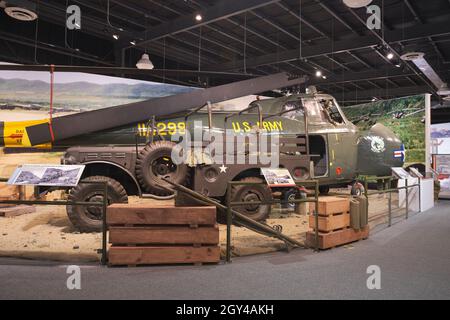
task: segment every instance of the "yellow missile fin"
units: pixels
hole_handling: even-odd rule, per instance
[[[47,118],[42,120],[35,120],[16,122],[0,122],[0,147],[19,148],[28,148],[32,147],[38,149],[51,149],[53,145],[49,144],[45,144],[36,146],[31,146],[31,144],[25,128],[29,126],[37,125],[50,122]]]

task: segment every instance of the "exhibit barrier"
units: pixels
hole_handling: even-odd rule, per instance
[[[371,196],[375,195],[388,194],[388,213],[387,211],[388,219],[388,227],[392,227],[392,194],[400,191],[404,189],[406,194],[405,199],[405,220],[409,219],[409,193],[410,189],[417,187],[418,191],[418,197],[420,200],[420,183],[408,185],[408,179],[404,179],[406,185],[403,187],[392,188],[392,182],[401,180],[392,176],[387,177],[375,177],[377,178],[365,177],[363,178],[364,188],[365,188],[364,192],[367,199]],[[370,182],[379,182],[378,181],[389,182],[389,188],[381,190],[373,191],[369,192],[368,187]],[[377,219],[386,215],[386,214],[376,216],[376,220]],[[384,183],[385,188],[387,183]],[[374,219],[372,216],[372,222]],[[368,200],[367,203],[368,206]],[[420,207],[419,210],[420,213]]]
[[[62,206],[66,206],[70,205],[75,206],[88,206],[101,207],[102,211],[103,222],[102,227],[102,240],[101,257],[101,261],[102,265],[107,265],[107,237],[106,228],[107,230],[106,221],[106,212],[108,204],[108,192],[107,183],[102,181],[80,181],[79,184],[94,184],[103,185],[103,191],[102,189],[103,198],[103,202],[84,202],[60,200],[49,201],[37,200],[0,200],[0,204],[15,205],[39,205]],[[8,182],[9,179],[4,178],[0,178],[0,183]]]
[[[409,200],[409,193],[411,189],[416,188],[418,189],[418,197],[420,200],[420,183],[408,185],[408,181],[409,180],[405,179],[405,186],[402,187],[392,188],[392,183],[401,179],[391,176],[384,176],[380,177],[366,176],[361,176],[360,181],[364,187],[364,195],[367,200],[367,212],[369,208],[369,197],[375,195],[388,194],[388,212],[376,215],[369,218],[369,222],[377,220],[387,215],[388,217],[388,227],[392,226],[393,217],[392,200],[392,194],[400,191],[405,189],[405,219],[407,220],[409,217],[409,209],[410,205]],[[375,190],[369,191],[369,184],[375,183],[379,186],[383,186],[381,190]],[[349,197],[354,197],[347,193],[331,192],[330,191],[330,195],[336,196]]]
[[[227,209],[227,232],[226,255],[226,261],[231,263],[231,228],[234,222],[234,212],[233,207],[247,205],[271,205],[285,203],[292,203],[297,204],[311,202],[315,202],[315,212],[314,212],[316,227],[318,224],[318,218],[319,220],[318,211],[319,189],[319,180],[307,180],[309,181],[296,182],[297,187],[308,187],[314,186],[314,199],[301,199],[275,200],[264,202],[260,201],[242,202],[233,202],[231,198],[233,186],[266,185],[264,182],[248,182],[232,181],[228,182],[227,189],[226,207]],[[319,232],[318,228],[315,228],[315,251],[319,252]],[[280,234],[281,230],[279,230]]]

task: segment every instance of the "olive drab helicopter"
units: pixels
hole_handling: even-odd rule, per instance
[[[287,168],[296,182],[317,178],[320,183],[320,191],[326,193],[330,187],[352,185],[352,193],[357,194],[362,192],[362,185],[356,182],[359,175],[385,176],[391,174],[391,168],[404,166],[404,146],[398,137],[388,128],[380,124],[376,124],[366,131],[361,131],[347,119],[335,99],[328,94],[320,93],[313,87],[308,88],[307,93],[287,95],[279,98],[258,99],[248,105],[232,111],[217,107],[214,103],[275,88],[287,87],[291,82],[284,74],[275,81],[262,81],[257,88],[241,89],[249,82],[241,82],[232,88],[239,91],[220,99],[202,96],[203,103],[199,103],[191,96],[199,93],[184,94],[175,101],[168,98],[153,103],[158,109],[136,112],[140,117],[129,116],[119,127],[113,120],[101,130],[90,127],[88,132],[83,122],[79,131],[68,134],[63,130],[63,120],[53,130],[58,139],[50,141],[46,132],[48,124],[44,123],[28,125],[25,131],[30,144],[41,147],[49,143],[54,150],[65,150],[61,164],[82,164],[86,166],[83,175],[84,181],[106,181],[108,185],[109,202],[127,202],[128,196],[151,196],[163,199],[172,196],[168,184],[160,178],[165,178],[222,202],[226,197],[228,181],[264,182],[260,168],[271,166],[258,160],[254,163],[216,163],[208,161],[205,157],[190,157],[186,163],[175,163],[172,158],[172,152],[182,136],[191,135],[195,130],[231,133],[235,137],[244,136],[277,137],[278,167]],[[83,232],[101,230],[101,214],[92,208],[80,206],[67,206],[67,212],[72,223]],[[232,201],[268,201],[274,196],[266,184],[250,184],[232,188]],[[95,201],[98,196],[95,185],[81,184],[69,191],[69,199],[76,201]],[[257,221],[266,219],[270,213],[270,205],[243,206],[239,211]],[[248,144],[235,146],[230,153],[249,155]],[[165,108],[165,103],[179,103],[178,108]],[[190,140],[204,145],[206,141],[197,141],[193,135]],[[3,123],[4,130],[9,127],[8,123]],[[95,110],[89,117],[98,115]],[[297,79],[296,84],[306,81]]]

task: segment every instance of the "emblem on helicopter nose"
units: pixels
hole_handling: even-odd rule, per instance
[[[383,138],[378,136],[373,136],[368,138],[371,140],[371,148],[372,152],[377,153],[381,153],[385,151],[386,150],[385,146],[385,142]]]

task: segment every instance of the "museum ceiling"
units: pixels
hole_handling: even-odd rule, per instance
[[[426,74],[411,62],[402,61],[399,56],[408,52],[424,52],[426,61],[444,82],[450,82],[450,0],[413,1],[409,0],[384,0],[382,31],[368,30],[366,23],[370,16],[365,9],[350,9],[342,1],[292,0],[248,0],[244,1],[226,0],[127,0],[78,0],[12,1],[32,9],[39,17],[32,22],[22,22],[12,18],[0,9],[0,61],[30,64],[49,64],[118,67],[134,67],[144,52],[148,53],[156,68],[248,73],[262,76],[283,71],[310,76],[309,85],[315,85],[322,91],[333,94],[343,106],[375,100],[428,92],[438,101],[437,88]],[[209,86],[230,82],[230,76],[180,74],[153,76],[132,76],[148,80],[194,86]],[[71,4],[81,8],[81,29],[72,31],[65,28],[67,18],[66,9]]]

